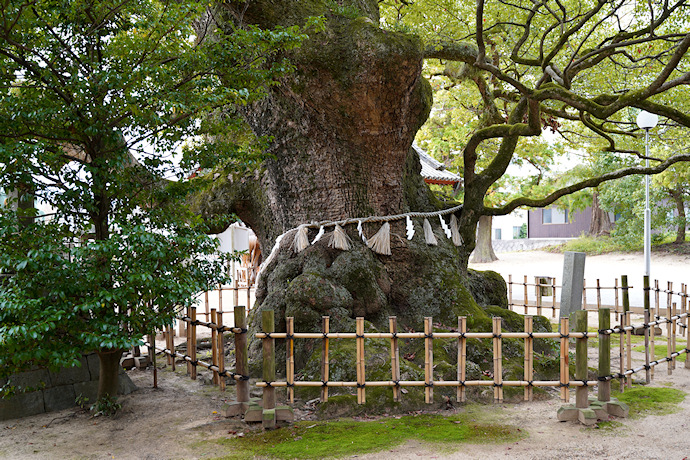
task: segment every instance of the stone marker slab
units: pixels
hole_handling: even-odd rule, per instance
[[[560,309],[560,318],[569,317],[571,313],[582,309],[582,296],[584,285],[584,271],[586,254],[578,252],[565,252],[564,257]]]

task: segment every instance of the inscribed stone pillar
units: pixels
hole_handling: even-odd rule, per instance
[[[584,285],[584,279],[585,253],[575,252],[565,252],[564,259],[560,307],[560,318],[569,317],[571,313],[582,309],[582,297]]]

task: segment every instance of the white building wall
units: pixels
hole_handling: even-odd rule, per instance
[[[515,210],[511,214],[503,216],[494,216],[492,220],[492,240],[513,240],[517,228],[518,230],[523,224],[527,224],[527,212],[524,210]]]

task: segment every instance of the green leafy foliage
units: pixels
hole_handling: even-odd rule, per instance
[[[261,98],[277,79],[292,69],[282,55],[299,44],[305,35],[297,27],[267,30],[251,27],[218,26],[213,19],[223,11],[197,1],[10,1],[3,3],[0,37],[0,187],[20,197],[0,210],[0,330],[0,377],[36,364],[54,366],[76,366],[81,352],[122,350],[141,343],[143,335],[170,323],[175,313],[191,303],[195,295],[224,280],[224,258],[215,253],[217,243],[206,235],[207,223],[190,213],[184,203],[191,192],[204,185],[203,179],[185,180],[191,170],[221,163],[226,169],[254,168],[261,159],[261,140],[247,133],[238,117],[237,108]],[[36,220],[38,203],[50,209],[50,217]]]

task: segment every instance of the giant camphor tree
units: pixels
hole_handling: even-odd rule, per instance
[[[193,302],[194,295],[225,279],[221,259],[213,259],[217,245],[205,233],[206,225],[179,203],[189,192],[189,183],[164,180],[183,173],[171,155],[180,142],[215,133],[214,115],[257,99],[274,78],[290,68],[283,60],[275,58],[276,50],[293,48],[301,40],[296,29],[261,30],[249,27],[229,34],[203,30],[206,3],[170,1],[32,1],[12,0],[3,2],[0,14],[0,187],[19,196],[31,196],[52,208],[50,219],[34,219],[36,211],[32,206],[0,206],[0,389],[10,392],[17,389],[9,375],[37,365],[68,366],[78,364],[82,352],[97,352],[100,359],[99,397],[116,396],[121,351],[140,343],[142,337],[171,322],[178,309]],[[225,117],[223,127],[225,135],[211,153],[188,141],[182,164],[214,162],[217,155],[231,156],[236,166],[253,162],[251,155],[241,155],[241,138],[227,135],[231,120]]]
[[[274,258],[265,266],[257,295],[259,308],[275,308],[279,319],[286,313],[313,329],[323,313],[345,321],[359,314],[380,325],[388,314],[396,314],[413,327],[419,327],[423,315],[451,324],[460,311],[480,320],[477,304],[505,305],[505,296],[489,277],[467,270],[468,257],[474,247],[477,223],[481,217],[505,214],[520,206],[545,206],[570,193],[627,175],[659,172],[690,155],[676,155],[647,169],[635,166],[573,183],[543,197],[519,197],[497,208],[484,205],[487,192],[505,173],[523,139],[539,135],[544,127],[575,122],[599,138],[603,148],[636,156],[638,149],[620,149],[618,139],[639,136],[626,114],[630,106],[659,114],[664,124],[690,127],[690,117],[674,102],[677,95],[686,91],[690,78],[686,53],[690,43],[686,20],[688,5],[683,1],[650,4],[602,1],[456,1],[296,0],[251,0],[218,5],[218,19],[221,27],[255,25],[262,27],[300,25],[313,15],[325,15],[324,30],[311,36],[301,47],[288,53],[296,71],[271,89],[267,98],[243,108],[244,117],[257,135],[273,137],[267,151],[272,157],[251,174],[239,175],[218,170],[215,181],[196,199],[197,208],[206,216],[235,212],[255,230],[267,254],[278,236],[305,223],[416,211],[427,211],[450,205],[436,202],[420,178],[418,162],[409,145],[431,109],[430,88],[422,73],[424,59],[459,62],[476,80],[482,103],[483,123],[462,147],[464,188],[458,226],[464,243],[456,249],[436,227],[439,246],[426,246],[419,230],[412,240],[405,240],[405,220],[391,223],[391,256],[377,255],[360,243],[352,225],[347,228],[354,242],[350,252],[329,248],[325,237],[296,255],[290,247],[295,230],[283,237]],[[371,237],[381,224],[365,224],[364,234]],[[380,6],[385,6],[386,21],[381,22]],[[315,239],[316,229],[309,229],[309,240]],[[479,166],[479,154],[490,156]]]

